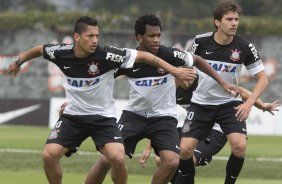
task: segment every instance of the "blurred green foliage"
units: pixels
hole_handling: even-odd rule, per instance
[[[22,29],[42,29],[53,30],[62,32],[67,31],[72,31],[74,22],[81,16],[85,15],[94,17],[98,20],[100,28],[104,31],[111,31],[132,30],[133,28],[134,22],[137,16],[131,17],[126,15],[116,14],[103,10],[100,12],[60,12],[46,12],[32,11],[21,13],[8,12],[0,13],[0,31],[10,31]],[[170,15],[161,16],[162,26],[165,31],[172,31],[175,33],[195,34],[214,30],[212,17],[192,19],[180,18]],[[267,16],[263,17],[246,16],[242,16],[240,20],[239,33],[242,33],[246,35],[282,35],[282,23],[280,19],[276,17],[271,17]]]
[[[74,22],[81,16],[86,15],[94,17],[99,21],[99,26],[104,31],[123,31],[128,30],[132,31],[135,19],[144,14],[155,14],[160,17],[165,31],[170,31],[175,33],[196,34],[214,30],[212,16],[213,7],[218,0],[178,0],[174,1],[164,0],[160,1],[144,0],[138,0],[134,1],[126,0],[72,0],[74,7],[72,11],[67,10],[58,12],[57,7],[48,0],[39,0],[35,1],[31,0],[0,0],[0,31],[11,31],[21,29],[43,29],[61,31],[72,31]],[[282,16],[282,1],[266,0],[237,0],[244,10],[240,20],[239,32],[248,35],[281,35],[282,22],[279,20]]]

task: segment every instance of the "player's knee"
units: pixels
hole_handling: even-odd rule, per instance
[[[111,168],[111,164],[109,160],[104,157],[103,157],[99,159],[98,164],[100,168],[104,170],[105,169],[109,170]]]
[[[59,156],[53,152],[49,152],[51,151],[45,149],[42,154],[42,158],[44,162],[44,164],[51,164],[57,161],[58,159],[59,161]]]
[[[173,171],[174,172],[177,168],[179,164],[179,157],[173,159],[171,159],[165,163],[164,163],[167,169]]]
[[[193,156],[194,148],[186,145],[182,146],[180,148],[180,155],[181,159],[187,159],[192,157]]]
[[[116,156],[110,160],[112,167],[121,168],[125,167],[126,163],[125,160],[125,156],[123,155],[118,155]]]
[[[245,155],[246,147],[246,143],[242,142],[241,143],[237,143],[237,144],[232,146],[232,151],[233,155],[239,158],[244,157]]]

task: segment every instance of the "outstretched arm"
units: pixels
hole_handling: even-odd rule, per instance
[[[43,45],[39,45],[37,46],[32,48],[27,51],[22,53],[18,56],[17,60],[12,63],[9,65],[8,74],[11,74],[13,78],[14,77],[16,76],[20,69],[20,66],[27,61],[28,61],[35,58],[42,56],[43,52]]]
[[[250,96],[244,103],[240,105],[235,108],[237,111],[235,115],[239,121],[242,121],[247,119],[251,111],[252,106],[254,105],[257,99],[258,99],[265,89],[267,87],[268,83],[267,77],[264,71],[261,71],[255,75],[257,81],[254,87],[253,91]]]
[[[236,85],[233,85],[228,83],[224,81],[221,77],[208,63],[208,62],[201,57],[193,54],[194,64],[197,68],[211,77],[215,80],[221,85],[224,90],[230,93],[236,93],[238,90]]]
[[[277,100],[271,103],[265,103],[259,98],[255,101],[254,106],[255,106],[260,109],[264,111],[266,111],[272,114],[273,115],[274,115],[274,111],[278,111],[280,110],[276,107],[280,106],[279,101],[280,100]],[[242,87],[238,88],[240,89],[240,95],[241,95],[243,100],[246,101],[252,94],[253,93],[248,90]]]
[[[168,72],[172,75],[178,80],[187,84],[188,86],[188,82],[195,79],[197,77],[195,73],[191,69],[172,66],[172,65],[158,57],[148,52],[140,51],[138,51],[137,54],[136,61],[137,63],[144,62],[150,65],[161,68]]]

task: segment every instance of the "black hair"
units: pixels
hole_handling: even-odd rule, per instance
[[[80,17],[76,22],[74,28],[74,33],[76,33],[80,34],[86,30],[87,26],[98,26],[98,23],[96,19],[86,16],[82,16],[84,17]]]
[[[214,20],[218,20],[220,21],[224,15],[225,14],[230,11],[237,12],[239,14],[241,13],[242,9],[238,3],[234,0],[220,0],[216,5],[214,10],[213,15]]]
[[[137,37],[138,34],[143,35],[145,34],[146,30],[146,25],[155,26],[159,26],[161,31],[162,29],[160,19],[154,15],[150,14],[150,15],[145,14],[147,15],[144,15],[138,18],[135,22],[134,28],[135,30],[135,36]]]

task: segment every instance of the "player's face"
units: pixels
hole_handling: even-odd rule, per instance
[[[239,23],[239,17],[238,13],[233,11],[229,11],[228,13],[224,14],[224,15],[221,20],[222,21],[216,20],[215,19],[215,24],[216,24],[218,28],[218,32],[225,35],[226,36],[234,36],[236,33]]]
[[[159,26],[154,26],[146,25],[146,30],[144,34],[139,37],[140,48],[145,51],[155,54],[157,53],[159,48],[160,44],[161,31]]]
[[[75,38],[76,47],[78,47],[80,51],[81,52],[85,53],[85,55],[90,54],[95,52],[98,44],[99,35],[99,31],[97,26],[87,26],[87,29],[79,35],[80,34],[75,33],[74,39]]]

